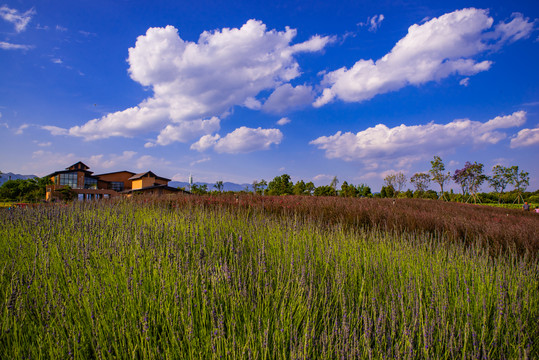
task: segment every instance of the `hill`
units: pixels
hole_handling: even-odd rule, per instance
[[[4,173],[0,175],[0,186],[6,182],[6,181],[11,180],[24,179],[22,180],[30,179],[38,176],[34,175],[27,175],[15,174],[10,172],[8,173]]]

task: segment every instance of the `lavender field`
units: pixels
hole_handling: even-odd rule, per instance
[[[317,199],[301,197],[191,197],[162,199],[148,198],[56,205],[0,211],[0,358],[21,359],[151,359],[292,359],[385,358],[408,359],[430,358],[539,359],[539,269],[536,232],[539,228],[539,217],[503,209],[459,208],[452,217],[450,206],[414,201],[395,205],[360,199]]]

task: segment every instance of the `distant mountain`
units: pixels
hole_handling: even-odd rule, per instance
[[[248,189],[248,191],[252,191],[252,185],[248,184],[239,184],[228,182],[223,182],[223,191],[235,191],[233,192],[242,191]],[[186,182],[171,181],[169,184],[170,187],[183,187],[188,190],[190,185]],[[195,182],[196,186],[207,185],[207,190],[209,191],[218,190],[214,187],[215,183]]]
[[[0,186],[4,183],[9,180],[10,180],[24,179],[22,180],[30,179],[38,176],[34,175],[27,175],[15,174],[10,172],[8,173],[4,173],[1,175],[0,176]]]

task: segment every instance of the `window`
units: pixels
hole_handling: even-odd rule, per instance
[[[87,189],[97,189],[97,179],[88,177],[85,177],[84,180],[84,188]]]
[[[124,183],[122,182],[111,182],[111,189],[115,191],[119,192],[124,190]]]
[[[59,178],[58,185],[65,185],[69,186],[74,189],[78,189],[77,182],[77,172],[71,172],[67,173],[59,174],[58,177]]]

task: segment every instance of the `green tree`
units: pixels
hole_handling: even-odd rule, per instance
[[[315,188],[314,193],[315,196],[336,196],[336,190],[330,185],[324,185]]]
[[[305,195],[306,193],[306,185],[304,181],[302,180],[301,180],[297,182],[296,183],[293,187],[293,194],[296,195]]]
[[[360,184],[356,186],[358,194],[358,195],[362,197],[372,197],[372,195],[371,188],[366,184]]]
[[[524,201],[522,194],[526,189],[529,184],[529,172],[519,171],[519,166],[512,166],[510,169],[510,174],[511,182],[514,186],[514,189],[517,193],[517,197],[514,202],[520,202],[520,200]]]
[[[208,190],[207,188],[207,184],[201,185],[193,184],[191,188],[191,193],[198,195],[202,195],[207,194]]]
[[[290,180],[290,176],[287,174],[283,174],[283,175],[275,177],[268,185],[267,190],[268,195],[291,195],[293,192],[293,184]]]
[[[306,195],[312,195],[314,193],[315,187],[314,183],[311,180],[310,182],[306,183]]]
[[[394,188],[390,186],[383,186],[380,192],[380,197],[385,198],[390,198],[394,197],[395,193]]]
[[[452,177],[453,181],[461,187],[461,189],[463,197],[469,192],[469,175],[468,168],[471,164],[467,161],[463,169],[456,169],[453,176]]]
[[[351,184],[350,185],[346,182],[348,181],[344,181],[341,186],[340,195],[340,196],[347,197],[355,197],[358,195],[358,191],[356,187]]]
[[[384,187],[389,188],[390,188],[394,191],[392,193],[394,193],[395,188],[396,190],[396,175],[394,174],[388,174],[384,179]]]
[[[257,180],[253,180],[252,185],[253,191],[255,194],[259,193],[260,185],[259,187],[259,182]]]
[[[416,173],[411,177],[410,182],[412,183],[416,190],[420,194],[424,193],[427,190],[431,180],[430,176],[426,173]]]
[[[478,197],[478,193],[482,184],[488,177],[483,174],[483,170],[484,164],[475,162],[468,167],[469,179],[469,189],[472,196],[474,200],[474,203],[477,203]]]
[[[511,182],[511,169],[500,165],[495,165],[492,170],[493,174],[488,180],[490,185],[498,195],[498,203],[502,202],[501,201],[501,197],[508,184]]]
[[[220,192],[222,192],[224,186],[223,181],[217,181],[215,185],[214,184],[214,188],[215,188]]]
[[[254,193],[261,195],[263,194],[267,186],[267,183],[263,178],[260,182],[256,180],[253,181],[252,185]]]
[[[439,156],[434,156],[434,158],[431,162],[431,168],[429,171],[431,175],[432,180],[440,185],[441,191],[439,198],[445,199],[444,190],[444,185],[448,182],[451,177],[450,173],[445,173],[445,166],[442,160]]]

